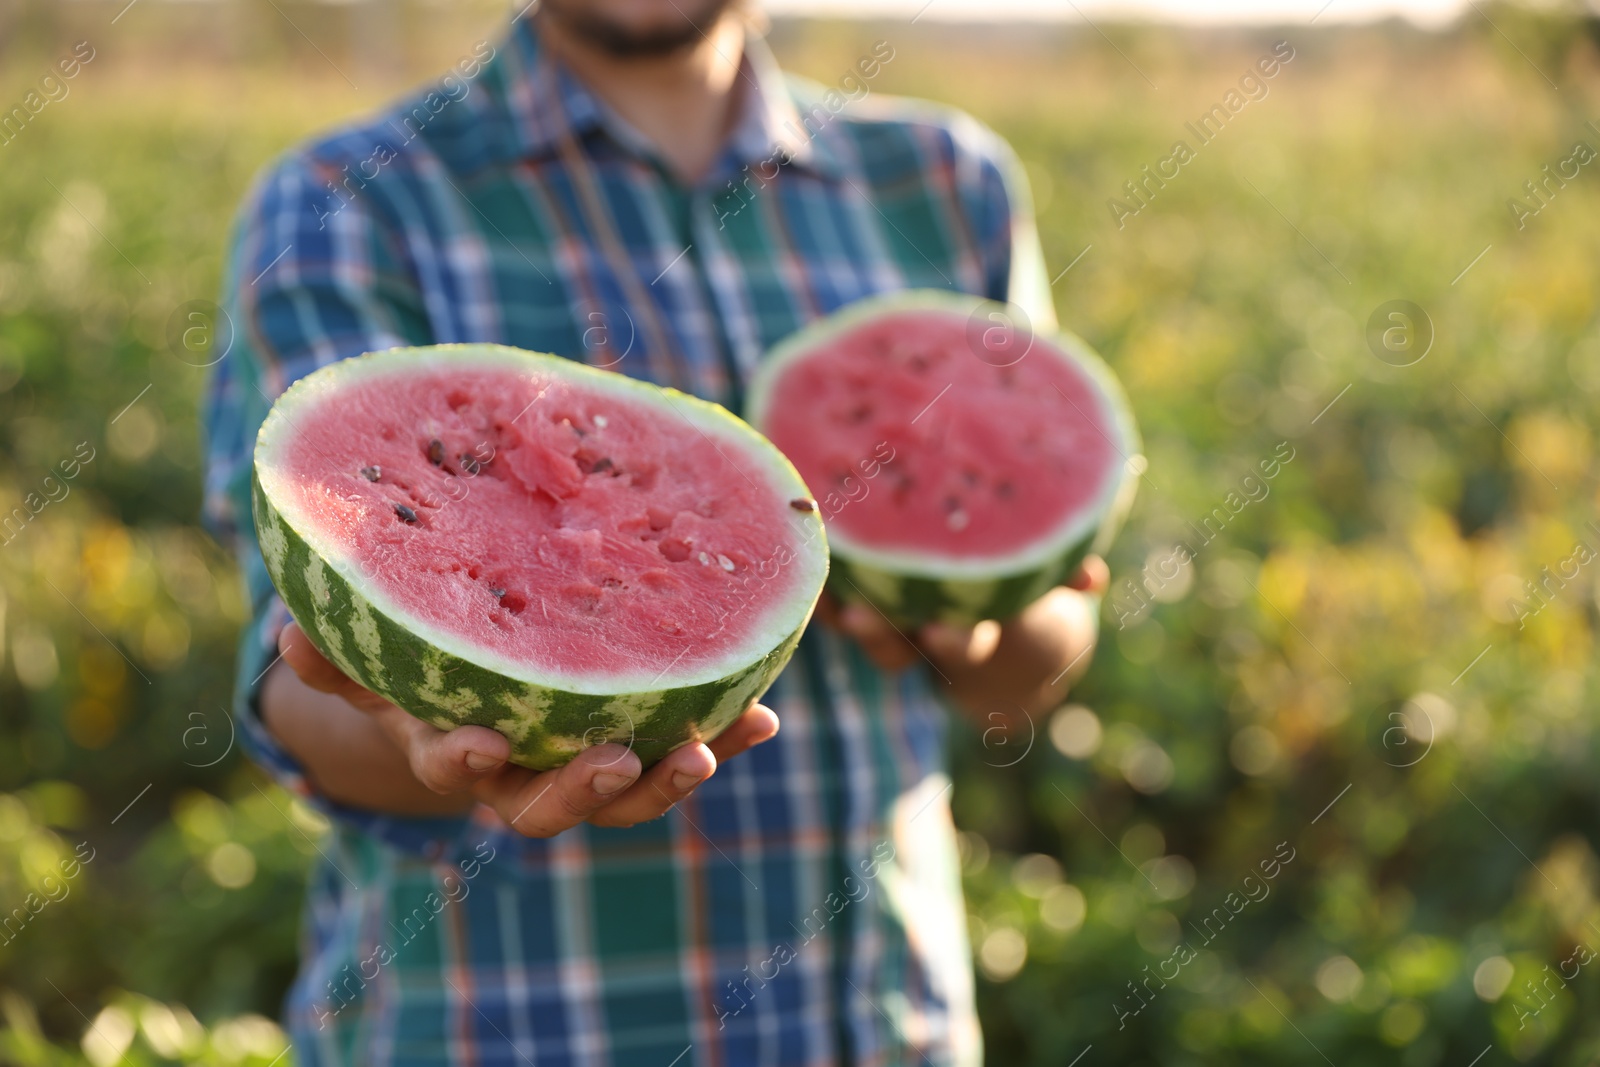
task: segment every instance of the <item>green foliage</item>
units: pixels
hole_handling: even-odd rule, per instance
[[[1396,28],[1205,34],[1106,26],[1005,35],[904,26],[779,25],[774,43],[795,68],[828,83],[882,37],[897,50],[871,91],[915,93],[963,105],[1009,136],[1031,173],[1048,260],[1062,275],[1054,289],[1063,320],[1109,356],[1137,406],[1151,461],[1135,514],[1115,552],[1100,655],[1071,706],[1023,735],[959,736],[957,799],[990,1061],[1007,1065],[1085,1063],[1475,1062],[1590,1063],[1600,1049],[1600,992],[1583,950],[1600,946],[1594,709],[1597,560],[1563,581],[1579,542],[1600,553],[1595,473],[1600,215],[1590,165],[1519,225],[1507,202],[1587,141],[1600,65],[1580,23],[1496,6],[1439,36]],[[0,549],[0,923],[33,896],[38,912],[0,933],[0,1059],[20,1063],[269,1063],[283,1041],[266,1023],[292,970],[298,889],[319,821],[239,760],[224,716],[241,601],[227,554],[198,531],[197,401],[203,373],[169,341],[174,309],[214,295],[226,221],[254,170],[287,142],[397,88],[396,78],[361,75],[361,95],[291,39],[274,38],[275,75],[172,62],[131,16],[121,58],[112,45],[0,160],[0,522],[85,442],[95,458]],[[1121,225],[1108,202],[1151,165],[1283,35],[1297,52],[1240,113]],[[1393,299],[1418,303],[1432,320],[1433,346],[1412,366],[1369,349],[1369,316]],[[7,101],[75,35],[51,21],[0,78]],[[443,67],[461,49],[441,44],[406,75]]]

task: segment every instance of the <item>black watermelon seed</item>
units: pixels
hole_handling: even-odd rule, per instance
[[[462,454],[459,458],[459,463],[464,472],[470,476],[479,474],[481,466],[477,460],[469,454]]]
[[[362,469],[360,473],[367,481],[376,483],[381,479],[381,468],[377,465],[371,465]]]
[[[612,460],[608,457],[603,457],[594,464],[590,469],[590,473],[600,473],[611,470],[614,465]]]
[[[444,458],[444,447],[441,441],[437,439],[432,439],[428,447],[427,455],[430,462],[436,466],[441,466]]]
[[[790,507],[795,510],[808,513],[815,511],[815,502],[806,498],[796,498],[790,501]]]
[[[408,524],[416,524],[418,520],[417,516],[414,510],[407,506],[402,504],[395,504],[394,509],[396,513],[402,520]]]

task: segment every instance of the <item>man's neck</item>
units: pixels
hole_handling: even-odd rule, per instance
[[[741,15],[730,9],[696,44],[666,57],[617,57],[567,33],[558,18],[542,17],[539,21],[541,39],[584,84],[653,143],[677,177],[692,184],[711,168],[735,119],[740,93],[736,90],[746,27]]]

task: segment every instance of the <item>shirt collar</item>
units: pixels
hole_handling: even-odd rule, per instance
[[[507,148],[517,157],[529,159],[546,158],[558,154],[560,116],[553,111],[547,93],[551,78],[547,70],[553,63],[557,98],[578,143],[595,134],[605,134],[627,152],[645,158],[655,154],[648,140],[550,55],[541,42],[532,12],[514,20],[504,53],[492,61],[501,67],[499,86],[504,95],[509,124]],[[751,32],[747,35],[737,86],[742,95],[739,117],[725,142],[722,158],[711,176],[719,181],[731,173],[785,162],[830,178],[843,174],[838,156],[822,137],[809,132],[774,56],[763,39]]]
[[[739,82],[744,92],[739,120],[731,132],[726,148],[737,166],[758,166],[773,160],[785,160],[826,177],[839,177],[845,174],[839,159],[826,139],[808,131],[786,79],[765,40],[752,33],[747,35]]]

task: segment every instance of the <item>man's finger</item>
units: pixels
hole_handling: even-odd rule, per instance
[[[915,647],[899,638],[871,642],[863,641],[858,642],[869,659],[879,668],[890,673],[905,670],[921,660]]]
[[[866,604],[858,603],[849,603],[842,606],[837,614],[838,625],[841,630],[860,641],[867,642],[881,642],[898,636],[899,632],[878,610]]]
[[[880,668],[891,671],[902,670],[918,660],[920,655],[908,636],[873,607],[857,603],[842,605],[837,617],[839,628],[858,643],[867,654]]]
[[[563,768],[535,774],[516,767],[507,767],[474,787],[474,794],[490,805],[511,828],[529,837],[551,837],[583,821],[614,800],[640,777],[641,766],[638,756],[620,744],[604,744],[585,749]]]
[[[925,625],[918,633],[923,647],[935,660],[963,667],[974,666],[988,661],[998,647],[1002,633],[1001,624],[993,620],[984,620],[971,627],[935,622]]]
[[[890,672],[904,669],[919,659],[916,647],[880,613],[868,605],[857,603],[842,603],[826,590],[819,599],[814,617],[823,624],[839,631],[852,638],[879,668]]]
[[[590,816],[589,821],[598,826],[628,826],[660,817],[712,775],[717,768],[717,760],[706,744],[690,744],[675,750],[654,767],[644,773],[638,782]]]
[[[775,713],[764,705],[755,704],[721,734],[706,744],[719,764],[775,736],[779,729],[779,720]]]
[[[291,622],[279,634],[279,646],[282,657],[308,687],[341,697],[359,709],[369,713],[392,706],[386,698],[369,690],[346,675],[324,657],[304,633],[297,623]]]
[[[464,726],[448,731],[438,729],[391,705],[372,713],[405,751],[413,774],[422,784],[441,794],[462,792],[506,767],[510,751],[510,742],[496,731],[480,726]]]
[[[1097,555],[1088,555],[1083,561],[1078,569],[1066,584],[1071,588],[1096,595],[1103,595],[1109,587],[1110,576],[1108,567],[1103,558]]]
[[[838,599],[828,590],[824,589],[819,596],[813,614],[816,620],[830,627],[838,628],[838,617],[840,606]]]
[[[342,693],[351,683],[350,679],[322,655],[305,634],[297,622],[291,622],[279,634],[278,645],[282,658],[308,686],[323,692]]]
[[[708,779],[721,763],[777,735],[778,717],[767,707],[757,704],[750,708],[716,738],[705,744],[687,745],[674,751],[643,775],[638,782],[590,817],[589,822],[603,826],[628,826],[659,817]]]

